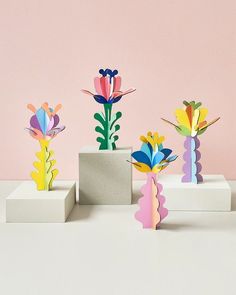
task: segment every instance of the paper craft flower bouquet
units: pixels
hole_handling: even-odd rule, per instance
[[[176,109],[175,113],[178,125],[175,124],[167,120],[162,118],[166,122],[174,126],[177,131],[182,135],[186,137],[184,144],[186,150],[183,156],[184,162],[183,169],[184,175],[182,178],[182,182],[189,182],[197,184],[203,181],[203,177],[200,173],[202,169],[202,167],[199,161],[201,157],[200,151],[198,150],[200,146],[200,141],[198,136],[204,133],[207,129],[210,126],[216,122],[220,119],[219,117],[212,121],[208,123],[205,119],[208,113],[207,109],[201,107],[201,102],[190,101],[192,102],[183,101],[184,107],[183,109]]]
[[[143,224],[143,228],[147,228],[158,229],[162,220],[167,216],[168,210],[164,207],[165,197],[161,194],[162,190],[162,186],[157,180],[157,174],[167,167],[170,163],[177,159],[177,155],[171,155],[172,150],[167,148],[163,148],[164,136],[159,136],[157,132],[152,134],[152,132],[148,132],[146,137],[141,135],[140,139],[142,143],[141,149],[132,153],[132,157],[137,161],[132,163],[136,169],[142,172],[147,173],[147,180],[145,185],[141,188],[141,192],[143,195],[139,200],[140,210],[135,214],[135,218]]]
[[[112,108],[113,104],[117,102],[124,96],[136,90],[132,88],[123,92],[120,90],[121,84],[121,78],[118,74],[118,70],[105,69],[107,70],[100,69],[99,72],[101,75],[101,77],[95,77],[94,82],[96,92],[95,94],[87,90],[81,90],[86,94],[93,96],[96,101],[104,106],[104,113],[95,113],[94,118],[100,122],[101,126],[97,126],[95,129],[96,132],[100,133],[102,137],[97,137],[97,140],[100,144],[99,150],[112,150],[116,149],[116,142],[119,137],[115,133],[120,129],[120,125],[116,123],[119,118],[121,118],[122,114],[123,113],[119,112],[112,114]]]
[[[38,170],[32,172],[31,175],[32,179],[35,181],[38,190],[51,190],[53,181],[58,174],[58,170],[53,168],[56,162],[55,160],[51,159],[54,153],[51,149],[49,152],[49,144],[52,139],[59,133],[65,129],[65,126],[57,127],[59,123],[59,117],[57,113],[62,106],[59,104],[53,109],[48,106],[48,103],[44,103],[38,110],[31,104],[26,107],[34,113],[30,120],[30,128],[26,128],[34,139],[38,140],[40,144],[41,150],[36,153],[38,160],[33,163],[34,167]]]

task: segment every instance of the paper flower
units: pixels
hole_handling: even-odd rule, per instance
[[[200,146],[200,141],[198,138],[198,136],[204,133],[207,129],[210,126],[216,122],[220,119],[219,117],[209,122],[206,121],[206,117],[208,113],[208,109],[200,107],[203,105],[199,102],[191,101],[192,102],[183,101],[184,107],[183,109],[177,109],[175,112],[178,125],[173,123],[168,120],[162,118],[162,120],[175,127],[175,128],[181,135],[186,136],[184,144],[186,150],[183,157],[185,162],[183,168],[184,175],[182,178],[182,182],[186,182],[199,183],[203,181],[203,177],[200,173],[203,168],[199,162],[201,155],[198,149]]]
[[[27,105],[28,109],[32,111],[35,114],[31,117],[30,122],[30,128],[26,128],[34,139],[40,140],[42,139],[49,140],[53,138],[59,133],[65,129],[65,126],[57,127],[59,123],[59,117],[56,113],[62,108],[61,104],[57,105],[54,110],[48,106],[48,103],[44,103],[38,110],[31,104]]]
[[[147,228],[158,229],[162,220],[167,216],[168,210],[164,206],[165,201],[165,197],[161,193],[162,189],[162,185],[157,182],[157,174],[169,165],[172,161],[176,160],[177,156],[172,154],[171,156],[172,150],[167,148],[163,148],[164,136],[159,136],[157,132],[153,133],[148,131],[147,136],[141,136],[140,139],[143,143],[141,147],[140,151],[136,151],[132,153],[132,156],[137,162],[132,163],[137,170],[147,173],[147,180],[145,185],[141,188],[141,192],[143,195],[139,200],[140,210],[135,214],[135,218],[143,224],[143,228]]]
[[[174,126],[176,129],[181,135],[195,137],[196,135],[200,135],[206,131],[209,126],[210,126],[220,119],[219,117],[212,121],[208,123],[206,120],[206,117],[209,111],[205,108],[201,108],[201,102],[196,103],[195,101],[187,102],[188,101],[183,101],[184,106],[185,105],[184,109],[177,109],[175,112],[176,117],[178,124],[178,125],[175,124],[167,120],[162,118],[164,121]]]
[[[121,118],[122,114],[120,111],[112,115],[112,105],[117,102],[125,95],[136,90],[132,88],[124,92],[120,90],[121,84],[121,78],[118,74],[118,70],[105,69],[107,70],[100,69],[99,72],[101,75],[101,77],[95,77],[94,81],[96,93],[95,94],[87,90],[81,90],[86,94],[93,96],[96,101],[104,106],[104,113],[95,113],[94,117],[102,126],[96,126],[95,131],[101,134],[102,137],[98,136],[96,141],[100,143],[99,150],[112,150],[116,149],[116,142],[119,137],[115,133],[120,129],[120,125],[116,123],[119,118]]]
[[[34,167],[38,170],[32,172],[31,175],[32,179],[35,181],[38,190],[51,190],[53,181],[58,173],[58,169],[52,169],[56,162],[56,161],[51,159],[54,153],[51,149],[51,151],[48,150],[50,141],[59,133],[65,129],[65,126],[57,127],[59,122],[59,116],[56,114],[62,106],[59,104],[53,109],[48,106],[48,103],[44,103],[38,110],[31,104],[27,106],[34,114],[30,120],[30,128],[26,128],[34,139],[38,140],[41,148],[40,152],[37,152],[36,155],[39,161],[34,162]]]
[[[148,132],[146,137],[141,135],[140,139],[143,143],[140,151],[136,151],[132,153],[132,156],[137,162],[132,163],[137,170],[147,173],[148,172],[158,173],[168,166],[170,162],[176,160],[177,156],[172,154],[171,156],[172,150],[167,148],[163,148],[162,144],[165,139],[164,136],[159,136],[157,132],[152,134],[152,132]]]
[[[131,88],[126,91],[123,92],[120,90],[121,86],[121,77],[116,75],[118,75],[118,71],[117,70],[105,69],[107,70],[100,69],[99,72],[102,76],[100,77],[95,77],[94,82],[95,89],[96,91],[96,95],[91,92],[87,90],[82,90],[84,93],[93,96],[95,100],[99,103],[104,104],[112,104],[118,102],[122,97],[123,96],[133,92],[136,89]]]

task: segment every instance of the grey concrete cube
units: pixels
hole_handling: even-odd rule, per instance
[[[119,148],[115,150],[99,150],[95,147],[83,147],[79,153],[79,203],[86,205],[114,205],[131,204],[132,194],[132,169],[131,164],[126,161],[131,161],[132,148]]]
[[[53,187],[52,191],[38,191],[34,182],[32,181],[23,181],[6,199],[6,222],[13,223],[61,223],[65,222],[70,213],[74,206],[76,201],[76,186],[74,181],[55,181]]]

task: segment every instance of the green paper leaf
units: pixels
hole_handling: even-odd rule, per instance
[[[182,125],[178,126],[180,128],[176,128],[176,129],[181,135],[186,136],[191,136],[191,131],[189,129]]]
[[[105,138],[106,133],[104,129],[99,126],[96,126],[95,131],[101,133]]]
[[[120,125],[116,123],[119,118],[121,118],[122,114],[121,112],[118,112],[112,115],[111,113],[112,109],[112,104],[104,104],[104,109],[105,115],[102,114],[104,113],[95,113],[94,118],[101,123],[102,127],[100,126],[96,126],[95,131],[101,134],[103,136],[101,137],[97,137],[97,142],[101,143],[100,144],[99,149],[102,150],[108,150],[106,149],[112,150],[116,148],[115,141],[117,141],[119,137],[117,135],[113,135],[120,129]]]
[[[200,135],[204,133],[207,129],[208,128],[204,128],[204,129],[199,130],[197,134],[198,135]]]
[[[103,114],[101,113],[95,113],[94,116],[95,119],[99,121],[102,125],[103,126],[107,125],[106,124],[106,122],[104,118],[103,119]]]

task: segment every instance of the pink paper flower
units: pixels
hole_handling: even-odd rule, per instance
[[[121,77],[117,76],[118,72],[117,70],[111,71],[113,70],[108,69],[104,70],[100,68],[99,73],[103,76],[99,77],[95,77],[94,82],[96,93],[95,95],[91,92],[87,90],[82,90],[84,93],[93,96],[95,100],[99,103],[104,104],[112,104],[117,102],[125,95],[133,92],[136,89],[131,88],[126,91],[122,91],[120,90],[121,86]]]

